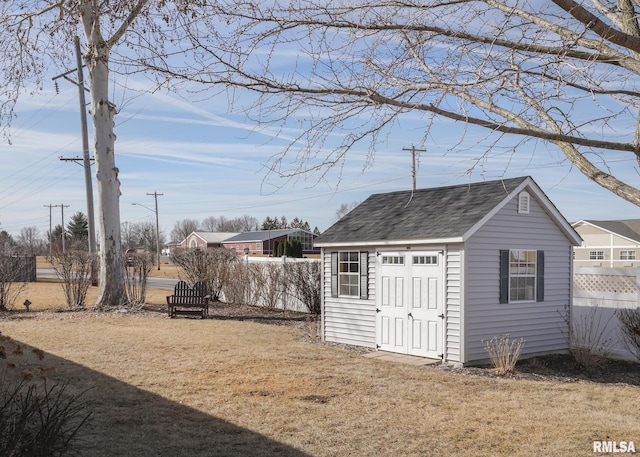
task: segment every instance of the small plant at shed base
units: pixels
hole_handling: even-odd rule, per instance
[[[511,340],[509,333],[503,337],[499,337],[495,336],[489,340],[482,340],[486,351],[488,353],[494,369],[500,375],[513,372],[522,350],[525,345],[525,341],[522,337],[520,340]]]

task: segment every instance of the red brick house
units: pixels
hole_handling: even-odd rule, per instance
[[[233,249],[239,254],[244,254],[247,248],[249,255],[270,255],[274,254],[274,249],[277,244],[287,241],[297,241],[301,243],[303,248],[303,255],[314,254],[319,254],[320,250],[314,248],[313,241],[317,235],[305,230],[297,229],[282,229],[280,230],[265,230],[241,233],[227,239],[222,242],[222,246],[228,249]]]

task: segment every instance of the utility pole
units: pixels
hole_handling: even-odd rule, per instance
[[[73,83],[78,87],[79,93],[80,112],[83,150],[83,164],[84,170],[87,205],[88,236],[89,252],[94,255],[97,251],[96,244],[94,222],[95,220],[93,198],[91,168],[91,160],[89,154],[89,143],[88,139],[85,92],[89,90],[84,87],[83,69],[79,38],[75,35],[74,40],[76,53],[77,69],[69,71],[65,73],[54,77],[53,81],[61,77]],[[77,82],[69,78],[68,75],[75,71],[77,72],[78,78]],[[59,160],[79,162],[80,158],[62,158]]]
[[[412,157],[412,190],[415,191],[416,189],[416,152],[426,152],[426,149],[416,149],[414,145],[412,145],[411,148],[403,148],[403,151],[411,151]]]
[[[62,225],[61,224],[62,230],[61,236],[62,240],[62,249],[63,255],[66,251],[65,244],[65,237],[64,216],[64,209],[65,207],[69,207],[69,205],[59,204],[61,205],[54,205],[57,207],[61,207]]]
[[[52,208],[58,205],[54,205],[50,204],[48,205],[44,205],[44,207],[48,207],[49,209],[49,260],[51,263],[53,259],[52,256],[52,246],[53,242],[52,235],[53,237],[52,228]]]
[[[156,240],[157,262],[157,266],[158,272],[160,269],[160,244],[159,223],[158,200],[158,196],[162,196],[165,194],[155,192],[146,194],[150,196],[154,196],[155,204],[156,231]],[[143,205],[138,205],[141,206]]]

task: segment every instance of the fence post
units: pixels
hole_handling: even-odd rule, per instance
[[[282,256],[283,266],[283,272],[282,279],[283,277],[282,299],[283,311],[287,311],[287,256],[285,255]]]

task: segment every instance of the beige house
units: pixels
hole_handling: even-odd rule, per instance
[[[598,221],[594,220],[582,220],[571,224],[583,240],[581,246],[574,247],[574,266],[581,267],[627,268],[640,266],[640,219],[629,219],[625,220]]]
[[[203,249],[210,248],[218,248],[223,247],[222,242],[237,235],[237,232],[211,232],[195,231],[190,234],[179,244],[178,248],[192,248],[190,249],[199,248]]]

